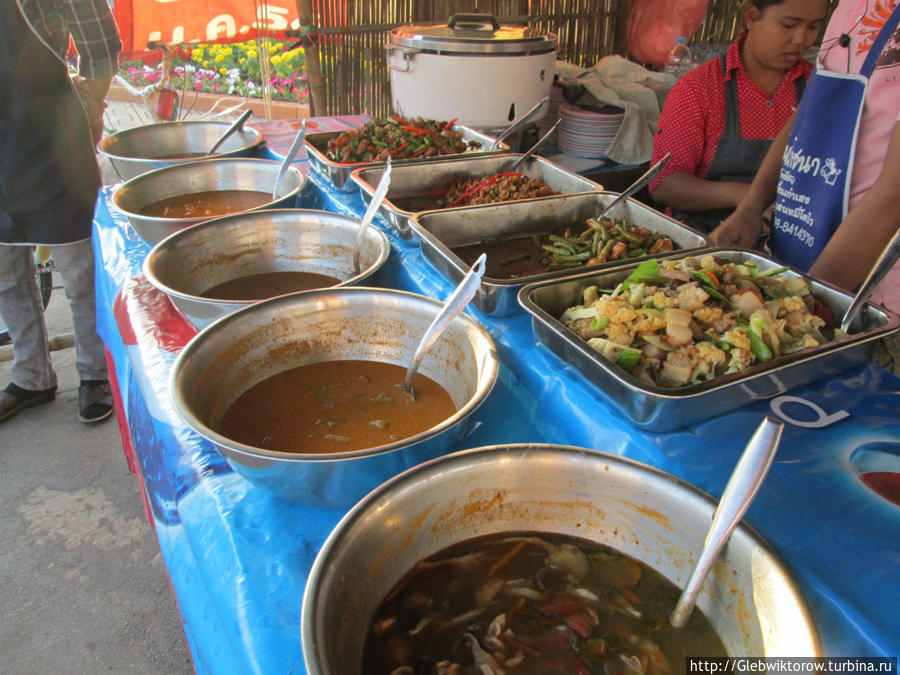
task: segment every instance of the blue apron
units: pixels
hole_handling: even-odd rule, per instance
[[[868,80],[874,70],[878,57],[900,21],[899,6],[885,24],[873,44],[859,74],[833,72],[816,69],[809,80],[786,146],[781,169],[772,229],[772,245],[776,256],[787,263],[805,271],[812,266],[848,212],[851,172],[856,150],[856,141]]]

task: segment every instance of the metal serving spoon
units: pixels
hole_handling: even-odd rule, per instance
[[[515,172],[521,164],[533,154],[541,144],[543,144],[547,139],[557,128],[562,123],[562,117],[554,123],[554,124],[538,141],[519,158],[514,162],[510,169],[510,172]]]
[[[658,175],[662,169],[669,160],[671,156],[671,152],[665,155],[654,165],[601,210],[599,214],[593,216],[595,220],[599,221],[602,217],[608,213],[617,205],[631,196],[636,193]]]
[[[463,278],[424,333],[415,351],[407,371],[404,383],[393,385],[403,390],[415,401],[413,386],[414,377],[425,354],[443,332],[471,301],[480,285],[481,278],[485,270],[486,253],[482,253]]]
[[[847,334],[851,325],[869,296],[895,264],[900,257],[900,230],[898,230],[882,252],[860,287],[843,317],[840,324],[840,330]]]
[[[504,140],[515,130],[517,129],[530,119],[539,109],[543,104],[549,100],[549,95],[544,97],[524,114],[515,120],[496,137],[490,147],[491,150],[496,149],[500,144]]]
[[[693,569],[691,576],[670,616],[670,622],[674,628],[683,627],[687,621],[706,578],[722,549],[758,491],[772,463],[782,434],[784,423],[768,415],[753,434],[731,475],[716,509],[701,552]]]
[[[279,187],[298,151],[302,143],[306,130],[306,119],[304,118],[292,144],[288,152],[284,158],[279,168],[273,189],[273,200],[277,199]]]
[[[252,114],[252,110],[248,109],[229,127],[206,154],[207,157],[212,156],[230,136],[241,128],[246,121]]]
[[[381,205],[389,188],[391,171],[391,160],[389,156],[386,161],[386,166],[371,201],[363,216],[353,247],[353,264],[354,274],[359,274],[361,270],[361,265],[360,261],[361,249],[365,234],[371,221]]]

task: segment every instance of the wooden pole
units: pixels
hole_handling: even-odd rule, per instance
[[[303,42],[306,58],[307,79],[309,91],[310,112],[311,116],[326,114],[326,93],[319,62],[319,51],[316,43],[309,35],[303,35]],[[314,36],[316,27],[313,21],[312,0],[297,0],[298,15],[301,26],[312,26],[312,32]]]

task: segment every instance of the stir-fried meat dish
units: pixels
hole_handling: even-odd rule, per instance
[[[668,675],[685,672],[685,656],[726,656],[725,649],[706,617],[695,608],[685,628],[673,629],[667,617],[679,595],[678,589],[657,571],[609,547],[575,537],[538,533],[499,533],[458,543],[418,563],[390,592],[376,612],[365,645],[362,671],[374,675],[494,675],[570,673],[581,675]]]
[[[540,179],[514,172],[512,173],[500,173],[487,177],[478,177],[458,180],[450,188],[442,202],[448,206],[463,206],[494,203],[555,195],[557,193]]]
[[[431,157],[462,153],[470,149],[480,148],[480,144],[474,141],[465,142],[462,132],[452,130],[456,119],[445,122],[419,118],[409,119],[393,115],[384,120],[370,120],[360,127],[343,133],[329,141],[327,156],[332,161],[343,163],[384,162],[389,157],[393,160]]]
[[[760,271],[752,260],[739,264],[711,255],[700,258],[690,257],[679,260],[647,260],[614,289],[585,288],[582,304],[566,309],[560,320],[602,355],[645,383],[665,387],[677,387],[702,382],[725,374],[742,371],[758,363],[819,345],[827,340],[819,330],[831,322],[830,310],[812,296],[805,278],[785,278],[786,267]]]

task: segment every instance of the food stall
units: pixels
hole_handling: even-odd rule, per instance
[[[882,368],[864,360],[839,373],[795,387],[771,378],[771,390],[750,394],[747,405],[686,426],[673,422],[666,431],[645,430],[623,414],[609,394],[536,338],[531,316],[522,310],[498,317],[471,307],[465,310],[495,341],[500,368],[492,392],[467,421],[463,435],[450,450],[526,442],[569,445],[596,450],[638,461],[675,476],[718,498],[747,441],[766,414],[783,420],[785,428],[776,459],[745,519],[784,561],[810,606],[825,656],[891,656],[900,653],[900,567],[897,563],[900,515],[896,476],[900,475],[900,380]],[[170,397],[170,375],[179,353],[197,332],[166,296],[147,281],[142,268],[151,247],[110,204],[111,189],[102,191],[95,218],[99,331],[108,348],[124,451],[140,485],[149,522],[154,526],[198,673],[305,672],[300,635],[301,600],[313,560],[332,529],[349,508],[304,504],[282,499],[239,475],[212,443],[190,429],[176,413]],[[373,284],[444,300],[454,288],[424,256],[418,242],[402,238],[380,215],[373,222],[389,238],[391,251]],[[294,164],[306,173],[309,183],[296,205],[360,218],[366,205],[358,192],[342,190],[310,168],[302,153]],[[261,156],[275,158],[285,155],[299,125],[291,120],[256,124],[266,141]],[[324,132],[358,127],[364,116],[309,118],[308,125]]]

